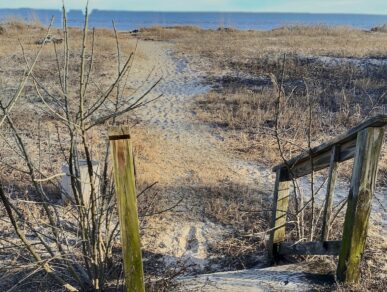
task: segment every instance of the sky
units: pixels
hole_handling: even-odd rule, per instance
[[[90,9],[116,10],[155,11],[220,11],[224,12],[229,11],[262,12],[299,12],[322,13],[350,13],[373,14],[387,14],[387,0],[90,0]],[[61,7],[62,0],[0,0],[0,8],[35,8],[58,9]],[[87,0],[65,0],[67,9],[83,9]]]

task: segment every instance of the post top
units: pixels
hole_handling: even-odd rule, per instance
[[[115,140],[130,139],[130,127],[127,125],[123,125],[125,126],[114,126],[109,128],[108,131],[109,140]]]

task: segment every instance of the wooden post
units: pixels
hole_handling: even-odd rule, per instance
[[[113,165],[113,169],[118,208],[121,236],[122,251],[123,257],[124,270],[126,285],[126,291],[135,292],[141,292],[145,291],[144,284],[143,266],[142,259],[138,216],[135,180],[132,147],[130,136],[129,127],[115,127],[109,130],[109,138],[112,151]]]
[[[364,250],[371,207],[372,200],[377,176],[378,162],[384,137],[384,128],[366,128],[358,133],[357,137],[354,166],[352,176],[351,186],[349,194],[348,203],[345,219],[343,235],[337,271],[337,279],[342,282],[351,283],[355,283],[359,281],[360,271],[360,264]]]
[[[287,215],[289,198],[289,174],[287,168],[282,168],[276,171],[276,180],[274,190],[274,199],[273,206],[271,227],[270,238],[268,243],[269,247],[269,255],[272,258],[273,262],[277,262],[279,258],[279,244],[285,240],[286,219]]]
[[[341,146],[333,146],[332,149],[328,180],[327,189],[326,199],[325,203],[323,220],[322,224],[323,224],[322,228],[321,241],[323,242],[328,240],[329,234],[329,230],[331,222],[331,217],[333,198],[337,176],[338,164],[340,150],[339,147]]]

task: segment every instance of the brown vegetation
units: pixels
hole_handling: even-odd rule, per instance
[[[207,82],[213,86],[213,90],[197,99],[196,109],[199,119],[214,127],[213,132],[226,138],[227,144],[235,153],[249,159],[257,160],[269,167],[276,163],[282,162],[275,135],[275,121],[277,113],[279,118],[278,131],[285,157],[289,158],[303,151],[308,151],[308,138],[311,137],[311,146],[316,146],[345,131],[370,116],[381,113],[385,113],[387,85],[385,78],[387,63],[384,57],[387,52],[387,39],[384,34],[363,31],[345,27],[330,28],[325,26],[293,26],[267,31],[210,30],[186,29],[181,27],[144,29],[138,34],[138,38],[171,41],[175,43],[179,53],[190,56],[208,73]],[[350,288],[355,290],[372,289],[384,284],[383,280],[379,281],[378,276],[384,272],[386,259],[377,255],[384,247],[386,239],[377,235],[377,229],[372,228],[368,246],[378,245],[370,249],[363,268],[363,286]],[[387,185],[387,153],[385,145],[380,162],[379,185]],[[221,212],[211,211],[218,216],[217,220],[228,218],[229,208],[222,207]],[[278,92],[275,83],[279,83],[279,87],[283,94],[279,107],[276,103]],[[340,171],[347,179],[350,175],[350,168],[347,163]],[[309,206],[305,211],[305,221],[309,221],[311,212]],[[333,237],[340,237],[341,224],[339,224]],[[249,241],[244,240],[248,251]],[[238,207],[238,215],[244,214]],[[239,246],[243,246],[242,241],[238,241]],[[313,121],[309,126],[310,115]],[[321,205],[314,212],[319,212]],[[373,269],[374,273],[366,272]]]
[[[197,54],[204,58],[208,57],[215,58],[218,64],[225,64],[234,59],[241,61],[248,59],[255,59],[267,55],[277,55],[285,52],[289,53],[308,54],[316,56],[366,57],[384,56],[387,49],[387,37],[383,34],[372,33],[348,27],[330,27],[322,25],[316,26],[290,26],[276,29],[269,31],[259,31],[251,30],[247,31],[237,30],[206,30],[193,27],[167,27],[169,28],[159,27],[141,29],[138,37],[143,38],[154,38],[158,40],[171,41],[175,42],[187,53],[192,53]]]
[[[173,40],[181,52],[206,61],[207,66],[203,69],[209,73],[208,82],[214,85],[214,89],[207,95],[202,96],[198,101],[199,116],[205,121],[217,125],[224,130],[229,130],[232,136],[231,143],[236,150],[244,152],[253,151],[254,156],[264,162],[275,163],[280,161],[272,135],[275,106],[275,93],[270,75],[273,74],[282,84],[287,99],[281,106],[281,130],[285,143],[289,146],[296,141],[300,142],[299,147],[289,147],[289,156],[305,147],[307,131],[306,127],[308,107],[312,105],[314,121],[312,132],[313,144],[317,145],[331,137],[344,132],[367,117],[384,112],[387,103],[385,74],[387,69],[387,62],[382,62],[371,65],[367,63],[369,58],[383,57],[387,51],[387,38],[383,35],[367,32],[345,27],[330,28],[325,26],[292,26],[268,31],[237,31],[185,29],[184,27],[142,29],[139,37],[155,36],[164,40]],[[381,171],[386,172],[385,159],[381,159]],[[272,157],[258,154],[272,152]]]

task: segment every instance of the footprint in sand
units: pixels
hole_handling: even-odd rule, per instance
[[[186,250],[195,253],[197,253],[199,248],[199,242],[196,235],[197,230],[196,227],[192,226],[189,231],[187,237]]]

